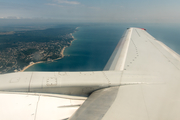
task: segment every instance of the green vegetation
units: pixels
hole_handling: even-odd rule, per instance
[[[53,59],[62,58],[62,55],[63,56],[61,52],[62,50],[65,46],[69,46],[71,42],[73,39],[72,35],[69,33],[71,33],[75,32],[76,28],[75,26],[70,27],[60,26],[62,27],[50,28],[42,30],[38,30],[18,31],[14,31],[13,34],[4,34],[0,35],[0,73],[2,73],[11,72],[15,70],[19,71],[21,70],[31,62],[46,61],[49,59]]]
[[[39,49],[29,49],[22,51],[23,54],[28,55],[32,54],[39,51],[37,50]]]

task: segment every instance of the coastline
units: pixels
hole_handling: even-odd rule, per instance
[[[65,48],[69,47],[68,46],[64,46],[60,54],[63,56],[59,58],[57,58],[52,60],[52,62],[56,60],[62,59],[64,56],[64,52]]]
[[[40,61],[36,62],[34,64],[34,62],[30,64],[27,66],[26,66],[20,71],[18,72],[23,72],[30,67],[36,64],[47,62],[48,61]],[[64,46],[60,53],[62,56],[62,57],[55,59],[54,58],[51,62],[55,61],[56,60],[62,59],[64,57],[64,53],[65,49],[69,46]],[[72,35],[73,40],[71,42],[69,47],[70,47],[73,41],[76,40],[72,34],[74,33],[70,33],[71,37]],[[79,27],[76,27],[77,30]],[[74,34],[76,32],[75,30]]]
[[[30,67],[36,64],[46,62],[44,61],[40,61],[38,62],[32,63],[25,67],[20,71],[18,72],[23,72]]]

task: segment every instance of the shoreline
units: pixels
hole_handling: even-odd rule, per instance
[[[36,64],[47,62],[48,62],[50,61],[38,61],[40,62],[35,62],[34,64],[34,62],[30,64],[29,65],[24,67],[21,71],[17,71],[19,72],[23,72],[30,67]],[[64,46],[60,53],[62,56],[62,57],[55,59],[53,59],[53,60],[49,62],[54,62],[56,60],[58,60],[64,58],[65,55],[64,54],[65,49],[69,46]],[[70,46],[68,47],[70,47],[73,41],[76,40],[72,34],[74,33],[70,33],[71,37],[72,35],[73,40],[71,42]],[[76,27],[77,30],[79,27]],[[76,32],[75,30],[74,34]]]
[[[65,48],[64,46],[60,54],[63,56],[59,58],[57,58],[52,60],[51,62],[55,62],[53,61],[61,59],[64,57],[64,50],[69,46],[65,46]]]
[[[18,72],[23,72],[30,67],[36,64],[42,63],[46,61],[38,61],[40,62],[35,62],[34,64],[34,62],[25,67],[20,71]]]

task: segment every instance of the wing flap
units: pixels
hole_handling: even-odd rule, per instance
[[[114,101],[116,97],[118,90],[119,87],[109,87],[111,88],[107,88],[99,90],[98,90],[92,93],[89,97],[80,108],[70,119],[71,120],[98,120],[102,119],[102,118],[106,113]]]
[[[141,87],[140,85],[132,85],[128,86],[120,86],[117,97],[116,98],[114,102],[108,111],[105,115],[102,120],[108,120],[112,119],[113,120],[148,120],[148,116],[146,107],[143,96],[142,92]]]
[[[173,79],[169,77],[168,79],[173,81],[170,82],[172,83],[159,83],[149,84],[143,83],[135,84],[120,86],[117,96],[114,102],[102,120],[107,120],[111,119],[116,120],[167,120],[179,120],[180,118],[179,112],[180,104],[180,81],[176,79],[176,80]],[[180,77],[176,75],[175,77]]]

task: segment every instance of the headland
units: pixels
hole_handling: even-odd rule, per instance
[[[35,64],[46,62],[52,62],[55,60],[62,59],[64,56],[64,52],[65,48],[70,46],[73,40],[75,40],[72,34],[76,31],[77,27],[64,27],[62,28],[51,28],[43,30],[22,31],[14,32],[12,33],[14,34],[4,34],[0,35],[0,40],[2,40],[6,42],[1,42],[0,45],[1,49],[0,50],[0,73],[18,72],[22,72],[24,71]],[[8,48],[7,46],[6,48],[7,44],[8,42]]]

